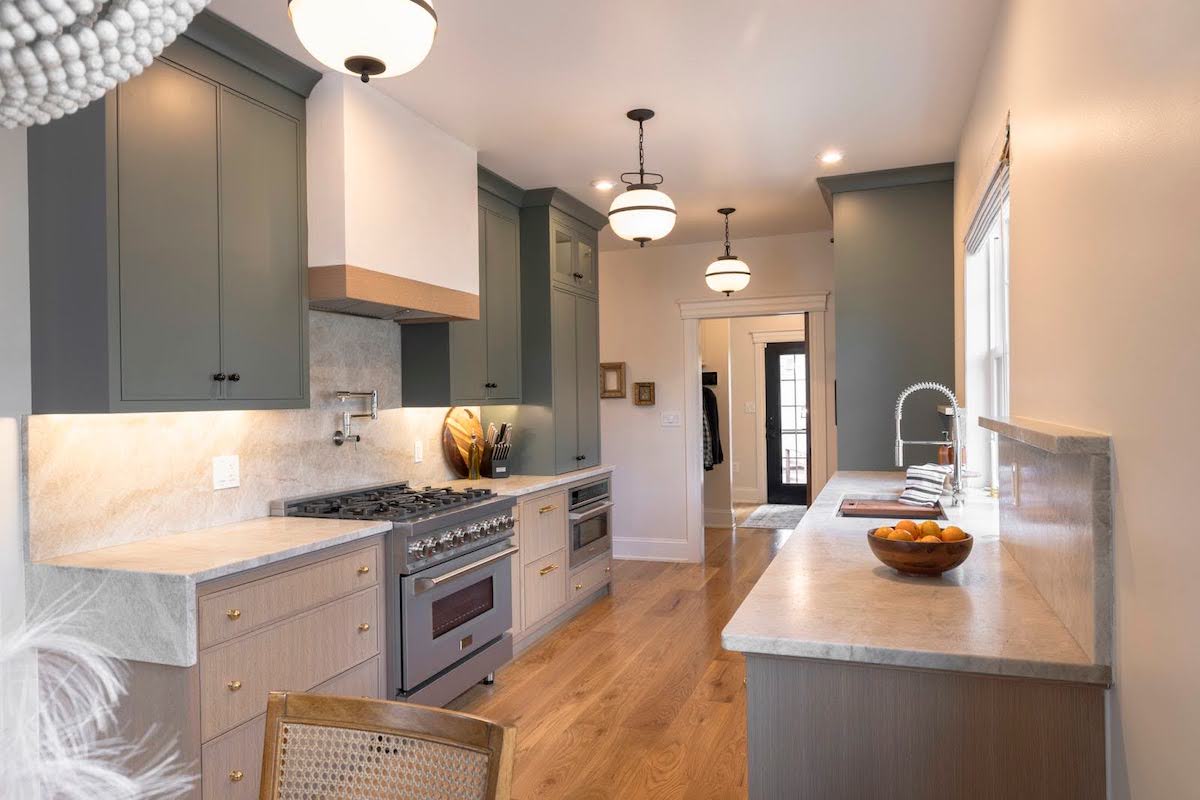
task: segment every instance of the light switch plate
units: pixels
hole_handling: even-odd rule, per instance
[[[661,427],[681,427],[681,415],[677,412],[663,412],[661,415]]]
[[[423,462],[423,443],[418,439],[414,444],[414,463],[419,464]]]
[[[732,470],[735,474],[740,472],[740,462],[736,461],[731,462],[732,466]]]
[[[240,464],[238,455],[227,455],[225,456],[214,456],[213,461],[213,490],[218,490],[240,487]]]

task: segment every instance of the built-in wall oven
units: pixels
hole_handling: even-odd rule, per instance
[[[611,552],[612,540],[612,517],[613,505],[610,478],[600,480],[573,488],[569,493],[570,550],[569,565],[573,569],[597,557]]]

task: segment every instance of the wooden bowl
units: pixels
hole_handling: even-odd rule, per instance
[[[962,564],[970,555],[974,539],[969,533],[964,540],[949,542],[929,542],[894,540],[876,537],[873,528],[868,534],[868,542],[873,553],[882,563],[904,574],[924,576],[937,576]]]

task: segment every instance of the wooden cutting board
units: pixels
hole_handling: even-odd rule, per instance
[[[453,407],[448,412],[444,421],[442,442],[444,455],[449,466],[461,478],[467,478],[469,473],[468,457],[472,436],[476,436],[482,446],[483,440],[483,432],[480,417],[469,409],[462,407]]]
[[[842,502],[841,509],[841,515],[845,517],[915,519],[940,519],[943,515],[940,503],[932,508],[908,505],[895,500],[847,499]]]

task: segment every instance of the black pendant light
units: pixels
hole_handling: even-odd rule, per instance
[[[724,254],[707,267],[705,278],[707,285],[714,291],[723,293],[728,297],[734,292],[744,289],[750,283],[750,270],[747,264],[732,254],[729,231],[729,216],[737,210],[733,208],[721,208],[717,212],[725,217],[725,231]]]
[[[639,172],[622,174],[621,179],[628,187],[626,191],[613,199],[608,216],[613,231],[622,239],[638,242],[643,248],[647,242],[660,239],[669,234],[675,225],[677,213],[672,199],[658,188],[663,182],[662,174],[646,172],[644,166],[644,123],[654,117],[654,111],[647,109],[633,109],[626,114],[628,118],[638,123],[639,133]],[[636,176],[636,180],[630,180],[628,176]]]

